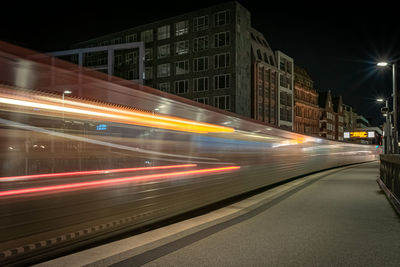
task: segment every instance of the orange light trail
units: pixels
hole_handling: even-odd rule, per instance
[[[130,168],[114,169],[101,170],[81,171],[74,172],[54,173],[42,174],[32,175],[16,176],[4,177],[0,177],[0,182],[8,182],[12,181],[23,180],[43,178],[47,178],[66,177],[82,175],[91,175],[102,174],[119,173],[124,172],[143,171],[158,170],[167,169],[182,168],[191,167],[196,167],[198,164],[184,164],[180,165],[167,165],[163,166],[145,167]]]
[[[241,168],[238,166],[232,166],[228,167],[214,168],[195,170],[177,172],[158,174],[144,175],[129,177],[119,178],[113,179],[101,180],[86,182],[48,186],[32,188],[20,189],[4,191],[0,191],[0,197],[20,195],[34,193],[39,193],[70,189],[78,189],[95,186],[101,186],[113,184],[122,183],[135,182],[145,180],[155,180],[175,177],[179,177],[187,175],[209,174],[236,170]]]
[[[125,108],[120,108],[109,105],[96,103],[96,104],[85,103],[78,100],[68,100],[62,101],[55,97],[46,97],[39,95],[25,93],[24,95],[14,92],[7,94],[2,90],[0,93],[0,104],[4,104],[9,106],[14,109],[18,107],[32,112],[32,109],[36,109],[34,113],[45,113],[47,116],[50,111],[52,116],[55,116],[54,111],[61,113],[65,116],[74,116],[78,118],[88,119],[89,118],[113,122],[166,129],[171,130],[199,133],[220,132],[234,132],[233,128],[206,123],[175,117],[164,115],[156,115],[145,112],[128,110]]]

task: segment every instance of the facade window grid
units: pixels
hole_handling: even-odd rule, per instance
[[[229,67],[230,63],[230,53],[222,53],[224,54],[219,54],[214,56],[214,68],[216,69]]]
[[[169,77],[170,75],[170,63],[164,63],[166,64],[162,64],[158,65],[157,73],[157,77],[159,78],[164,77]]]
[[[170,25],[164,25],[166,26],[162,26],[157,29],[157,40],[162,40],[170,38]]]
[[[224,74],[222,75],[218,75],[214,76],[214,89],[226,89],[230,88],[230,74]]]
[[[148,30],[141,32],[141,41],[146,42],[152,42],[153,40],[153,30],[151,29],[152,30]]]
[[[200,36],[202,37],[195,38],[193,41],[193,51],[195,52],[204,51],[202,50],[207,50],[209,47],[209,37],[207,36]]]
[[[127,35],[125,39],[126,39],[126,43],[136,42],[137,40],[137,34],[129,34],[131,35]]]
[[[137,51],[135,51],[127,53],[126,58],[126,64],[128,64],[128,65],[137,63],[138,58],[138,54]]]
[[[181,61],[175,62],[175,75],[178,75],[185,74],[189,73],[189,62],[188,60],[185,60]]]
[[[220,47],[229,46],[230,44],[230,33],[231,32],[228,31],[224,32],[216,33],[214,37],[215,37],[214,41],[214,47],[216,48]]]
[[[208,91],[209,87],[209,78],[207,77],[199,77],[201,78],[197,78],[193,79],[193,91],[195,92],[199,92]]]
[[[158,89],[162,91],[167,92],[169,93],[170,91],[170,82],[165,82],[163,83],[159,83],[158,88]]]
[[[157,58],[159,59],[166,58],[170,56],[170,44],[165,44],[167,45],[158,46],[158,51]]]
[[[230,23],[230,11],[228,10],[223,10],[225,11],[221,11],[214,14],[214,18],[215,26],[221,26],[226,25]]]
[[[224,95],[220,96],[214,96],[214,106],[220,109],[226,110],[230,110],[230,96],[228,95]]]
[[[148,79],[153,79],[153,67],[146,67],[145,70],[145,75],[144,79],[150,80]]]
[[[204,104],[209,105],[209,97],[202,97],[198,98],[195,98],[194,101],[196,101],[196,102]]]
[[[202,57],[196,58],[193,60],[193,71],[196,72],[204,71],[208,70],[209,66],[209,58],[207,55],[206,57]]]
[[[207,30],[209,26],[209,19],[208,15],[204,15],[206,16],[195,17],[193,20],[193,31],[195,32],[203,30]]]
[[[180,36],[188,33],[189,31],[189,24],[187,20],[183,20],[185,21],[182,21],[175,23],[175,36]]]
[[[182,40],[184,41],[176,42],[175,45],[175,54],[177,55],[181,55],[189,53],[189,41],[187,40]]]
[[[188,93],[189,86],[187,85],[189,84],[188,80],[178,80],[180,81],[176,81],[174,82],[175,92],[178,94],[183,94]]]
[[[145,50],[145,61],[149,61],[153,59],[153,50],[152,48],[148,48],[146,49]]]

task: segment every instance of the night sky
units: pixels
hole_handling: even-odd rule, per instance
[[[294,4],[289,1],[269,4],[274,1],[239,1],[252,14],[252,27],[263,33],[273,50],[280,50],[294,59],[296,64],[306,69],[314,81],[314,87],[319,91],[331,90],[334,95],[342,95],[345,104],[352,106],[360,114],[372,119],[375,126],[383,121],[379,110],[381,106],[374,101],[378,96],[390,97],[392,90],[392,78],[390,69],[378,69],[375,65],[376,61],[384,59],[394,60],[400,58],[400,20],[396,20],[396,8],[383,1],[370,4],[364,2],[348,4],[321,2],[321,4]],[[53,2],[49,5],[45,4],[25,4],[15,1],[11,3],[2,3],[2,13],[0,17],[0,39],[24,47],[44,52],[68,49],[71,44],[121,30],[203,8],[225,1],[168,1],[160,3],[152,1],[130,1],[135,4],[125,5],[124,1],[82,3],[71,1]]]

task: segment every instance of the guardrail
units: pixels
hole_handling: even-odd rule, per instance
[[[400,213],[400,159],[400,155],[388,155],[380,154],[380,178],[376,179],[381,188],[385,193],[392,204],[396,210],[399,215]]]

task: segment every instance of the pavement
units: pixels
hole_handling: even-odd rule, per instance
[[[371,162],[325,171],[299,179],[264,192],[210,213],[121,240],[39,264],[36,266],[217,266],[400,266],[400,219],[376,183],[379,173],[379,162]]]

